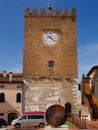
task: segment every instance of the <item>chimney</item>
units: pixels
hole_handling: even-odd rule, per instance
[[[3,77],[6,77],[7,76],[7,72],[5,71],[3,71]]]
[[[9,73],[9,81],[13,81],[12,80],[13,75],[12,74],[14,73],[10,72]]]

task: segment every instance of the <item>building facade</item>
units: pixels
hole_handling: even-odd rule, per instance
[[[92,91],[92,93],[98,100],[98,66],[93,66],[90,70],[87,75],[90,79],[90,87]]]
[[[82,110],[82,114],[84,114],[88,115],[89,119],[98,119],[98,66],[93,66],[89,71],[85,77],[83,74],[82,78],[81,93],[81,97],[82,101],[81,103],[82,107],[80,108],[82,108],[81,112]],[[86,108],[86,112],[84,111]],[[87,111],[88,108],[88,113]]]
[[[21,114],[22,114],[22,82],[23,84],[22,79],[22,74],[20,73],[11,73],[13,72],[8,73],[5,71],[2,73],[0,73],[0,118],[4,118],[8,123],[9,124],[11,124],[11,121],[16,118]]]
[[[77,73],[78,68],[77,63],[77,42],[76,21],[76,10],[72,8],[70,14],[69,14],[67,9],[66,8],[62,14],[58,8],[55,12],[51,7],[48,7],[48,9],[40,9],[40,12],[38,9],[34,9],[33,8],[32,13],[29,8],[25,9],[24,20],[24,28],[25,26],[24,35],[24,57],[23,68],[24,90],[24,111],[40,110],[44,110],[45,111],[50,105],[55,104],[60,104],[66,107],[67,112],[70,112],[77,113],[77,87],[78,71]]]

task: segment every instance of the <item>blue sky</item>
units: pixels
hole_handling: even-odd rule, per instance
[[[47,8],[48,4],[48,0],[0,0],[0,72],[6,71],[11,72],[9,71],[16,72],[22,72],[23,58],[23,54],[24,36],[24,9],[28,7],[32,10],[34,8]],[[68,8],[68,9],[75,8],[76,8],[77,12],[77,36],[78,54],[78,68],[79,82],[81,79],[82,74],[87,74],[91,67],[95,65],[98,65],[98,0],[51,0],[51,5],[54,9],[59,8],[63,9]]]

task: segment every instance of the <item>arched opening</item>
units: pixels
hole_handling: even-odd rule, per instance
[[[70,103],[66,103],[65,105],[66,111],[67,113],[71,113],[71,104]]]
[[[12,120],[16,119],[18,117],[17,113],[11,112],[12,113],[8,113],[8,125],[11,125]]]

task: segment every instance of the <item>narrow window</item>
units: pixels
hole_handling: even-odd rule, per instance
[[[55,67],[54,66],[54,61],[50,60],[48,63],[48,67],[51,68]]]
[[[19,103],[21,102],[21,93],[17,93],[16,98],[16,102]]]
[[[5,94],[4,93],[0,93],[0,103],[4,103],[5,101]]]

